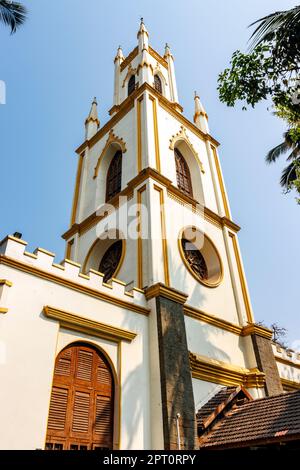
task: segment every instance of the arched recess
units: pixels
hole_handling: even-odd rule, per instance
[[[177,148],[183,157],[185,161],[188,166],[191,178],[193,194],[193,198],[197,200],[200,204],[204,205],[205,202],[202,181],[202,175],[204,172],[203,165],[199,157],[191,143],[188,138],[183,127],[182,127],[180,132],[174,136],[170,140],[170,144],[169,148],[174,151]],[[174,164],[174,173],[176,176],[176,171],[175,154],[173,154]],[[177,186],[177,178],[174,178],[174,182],[175,180]]]
[[[126,242],[119,230],[112,230],[105,233],[105,238],[103,234],[92,244],[86,256],[83,266],[83,272],[88,273],[90,269],[95,269],[93,270],[99,271],[101,266],[101,262],[106,254],[112,249],[112,246],[118,243],[121,245],[120,255],[118,261],[114,258],[111,263],[115,262],[115,266],[111,277],[117,277],[118,274],[122,266],[126,251]],[[104,282],[110,279],[109,278],[104,278]]]
[[[116,384],[116,375],[112,366],[106,355],[94,346],[87,343],[71,343],[59,353],[56,359],[55,364],[48,420],[46,443],[46,450],[73,450],[112,449],[114,440],[114,419]]]
[[[153,72],[153,88],[157,89],[156,88],[155,83],[155,76],[156,76],[160,79],[161,85],[162,90],[161,93],[163,96],[167,96],[166,88],[167,86],[167,82],[165,77],[161,71],[161,69],[157,67],[156,67]]]

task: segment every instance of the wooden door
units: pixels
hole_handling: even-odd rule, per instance
[[[82,344],[76,344],[68,347],[59,354],[56,360],[49,412],[46,445],[46,450],[71,450],[112,449],[113,441],[113,408],[114,392],[112,371],[107,361],[96,349]]]

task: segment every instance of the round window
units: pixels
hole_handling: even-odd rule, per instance
[[[194,227],[187,227],[181,231],[179,238],[179,250],[185,265],[194,278],[206,286],[211,287],[217,287],[221,282],[223,275],[223,268],[220,256],[212,241],[198,229]]]

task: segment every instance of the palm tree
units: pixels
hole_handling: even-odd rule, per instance
[[[287,130],[283,135],[284,141],[277,146],[272,149],[267,153],[266,158],[267,163],[272,163],[276,161],[280,156],[289,152],[286,160],[291,163],[283,170],[280,181],[281,186],[287,190],[291,187],[291,183],[292,183],[298,179],[297,169],[300,169],[300,139],[293,139],[291,135],[291,130]]]
[[[26,19],[27,11],[26,7],[21,4],[17,2],[6,0],[0,0],[0,21],[11,28],[11,34],[15,33],[18,27],[24,23]]]

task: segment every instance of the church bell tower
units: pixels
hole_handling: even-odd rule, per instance
[[[275,392],[276,386],[267,380],[261,385],[268,360],[264,341],[269,341],[267,333],[255,325],[237,237],[240,227],[233,221],[223,179],[218,152],[219,142],[210,134],[207,114],[196,92],[194,98],[195,112],[192,120],[185,118],[178,95],[173,56],[168,43],[162,56],[149,45],[149,34],[142,19],[137,35],[138,45],[125,57],[119,46],[114,62],[114,86],[113,105],[109,112],[111,118],[100,126],[95,98],[85,124],[85,140],[77,150],[78,166],[70,227],[63,237],[66,242],[66,258],[83,265],[83,276],[91,270],[103,273],[102,282],[108,287],[113,280],[122,284],[129,296],[133,289],[145,294],[150,309],[149,328],[150,372],[151,420],[155,429],[160,422],[161,430],[153,431],[153,448],[177,449],[179,430],[182,448],[193,449],[195,436],[195,409],[219,384],[232,383],[227,371],[240,369],[245,385],[255,397]],[[222,366],[226,374],[226,379],[219,377]]]

